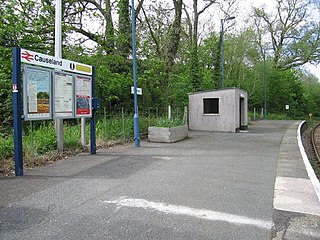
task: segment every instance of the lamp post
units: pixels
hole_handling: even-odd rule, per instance
[[[62,26],[61,28],[62,22],[62,0],[58,0],[56,1],[55,14],[55,57],[60,58],[62,57]],[[61,153],[63,152],[64,144],[64,132],[63,119],[56,119],[55,122],[56,131],[57,147],[59,152]]]
[[[266,51],[264,48],[263,52],[264,68],[264,72],[263,76],[264,82],[264,120],[268,119],[267,118],[267,107],[266,92]]]
[[[222,89],[224,89],[224,61],[225,63],[224,56],[224,22],[226,21],[235,19],[235,16],[231,16],[233,17],[224,18],[226,19],[221,19],[221,40],[222,56],[222,63],[221,67],[222,81]]]
[[[138,107],[137,88],[137,80],[136,57],[136,44],[135,37],[136,39],[135,28],[135,17],[134,0],[132,0],[132,16],[131,14],[132,20],[132,52],[133,66],[133,70],[134,90],[134,137],[134,143],[135,147],[140,147],[140,128],[138,111]]]

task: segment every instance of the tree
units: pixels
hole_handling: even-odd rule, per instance
[[[318,63],[320,60],[320,23],[312,18],[310,11],[314,5],[313,1],[307,0],[277,0],[277,5],[274,13],[268,14],[262,9],[256,8],[254,11],[255,21],[257,29],[262,34],[266,33],[271,42],[271,47],[273,51],[273,59],[275,67],[286,70],[295,67],[300,66],[306,63]],[[259,29],[263,28],[264,32]]]
[[[12,110],[11,75],[12,56],[11,58],[12,47],[18,46],[24,48],[36,51],[40,51],[48,54],[53,52],[53,37],[54,33],[52,12],[52,8],[49,1],[41,0],[42,1],[20,0],[11,0],[9,1],[3,1],[0,7],[0,87],[0,122],[2,126],[9,126],[12,122]]]
[[[119,25],[117,39],[117,52],[123,57],[127,58],[130,54],[131,48],[131,43],[130,45],[131,39],[131,30],[130,26],[131,26],[130,22],[129,9],[129,0],[119,0],[118,3],[118,13],[119,19],[118,21]]]
[[[201,79],[199,69],[198,48],[198,36],[199,16],[202,14],[212,5],[218,1],[216,0],[210,0],[204,1],[205,3],[204,7],[199,11],[198,8],[198,0],[193,0],[193,25],[192,23],[193,28],[191,40],[191,47],[192,45],[190,60],[191,58],[191,76],[193,87],[195,91],[201,90]]]
[[[165,4],[161,2],[157,2],[158,5],[148,10],[155,14],[148,14],[146,8],[142,8],[145,19],[145,23],[147,27],[152,40],[155,47],[155,52],[154,54],[163,59],[166,63],[166,68],[165,70],[168,76],[169,75],[174,64],[175,59],[179,48],[181,31],[181,22],[182,12],[183,0],[174,0],[172,1],[174,8],[174,14],[171,19],[171,12],[170,6]],[[167,86],[167,83],[163,84]]]
[[[101,1],[93,0],[86,0],[76,1],[68,0],[68,7],[64,13],[66,16],[65,22],[71,30],[84,36],[88,39],[96,43],[104,51],[108,54],[114,53],[115,47],[115,43],[114,28],[112,16],[112,10],[110,0]],[[87,26],[85,18],[91,19],[99,23],[95,26],[101,26],[97,29],[92,29],[92,26]],[[87,41],[84,39],[80,39],[80,43]]]
[[[167,63],[166,67],[166,71],[168,75],[169,74],[171,70],[174,63],[174,61],[178,51],[180,41],[181,27],[181,23],[182,9],[183,1],[181,0],[173,0],[174,7],[175,13],[173,23],[170,25],[169,30],[169,34],[168,40],[166,44],[165,57]]]
[[[120,54],[128,54],[128,46],[130,37],[129,16],[129,5],[127,0],[118,0],[119,26],[118,33],[115,27],[112,11],[114,10],[113,3],[109,0],[82,0],[80,1],[66,0],[69,4],[66,12],[66,23],[71,30],[82,35],[83,37],[79,39],[81,44],[89,39],[94,42],[98,48],[107,54],[115,54],[118,46]],[[144,0],[139,0],[135,11],[137,20],[137,18],[142,7]],[[93,26],[87,24],[88,19],[97,23]]]

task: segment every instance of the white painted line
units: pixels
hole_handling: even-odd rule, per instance
[[[226,222],[237,225],[251,225],[260,228],[267,229],[271,229],[272,225],[272,221],[268,221],[241,216],[225,213],[208,210],[191,208],[189,207],[175,205],[162,203],[153,202],[142,199],[133,199],[122,197],[117,200],[111,201],[104,201],[104,203],[111,204],[115,204],[119,207],[123,207],[140,208],[147,210],[149,209],[168,214],[180,215],[184,215],[196,218],[212,221],[219,221]]]
[[[311,181],[318,198],[318,199],[320,203],[320,184],[318,178],[317,178],[313,169],[309,161],[306,153],[302,143],[300,132],[301,132],[301,128],[303,124],[306,121],[302,121],[299,126],[297,132],[297,138],[300,151],[301,154],[309,177]]]
[[[173,157],[163,156],[164,157],[160,156],[153,156],[153,158],[158,159],[165,160],[169,160],[173,159]]]

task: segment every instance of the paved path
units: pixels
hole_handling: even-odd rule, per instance
[[[190,139],[173,144],[162,144],[142,142],[141,147],[125,146],[100,151],[94,156],[87,155],[57,162],[47,166],[25,171],[26,176],[15,178],[0,179],[0,239],[184,239],[288,239],[288,235],[302,239],[319,239],[320,234],[318,216],[313,213],[297,213],[290,209],[274,209],[274,188],[277,177],[286,177],[277,171],[278,159],[282,150],[283,138],[290,127],[296,128],[293,121],[260,121],[251,126],[248,132],[230,133],[190,132]],[[291,228],[293,222],[296,228]]]

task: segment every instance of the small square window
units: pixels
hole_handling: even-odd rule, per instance
[[[219,114],[219,98],[204,98],[203,101],[203,113],[206,114]]]

